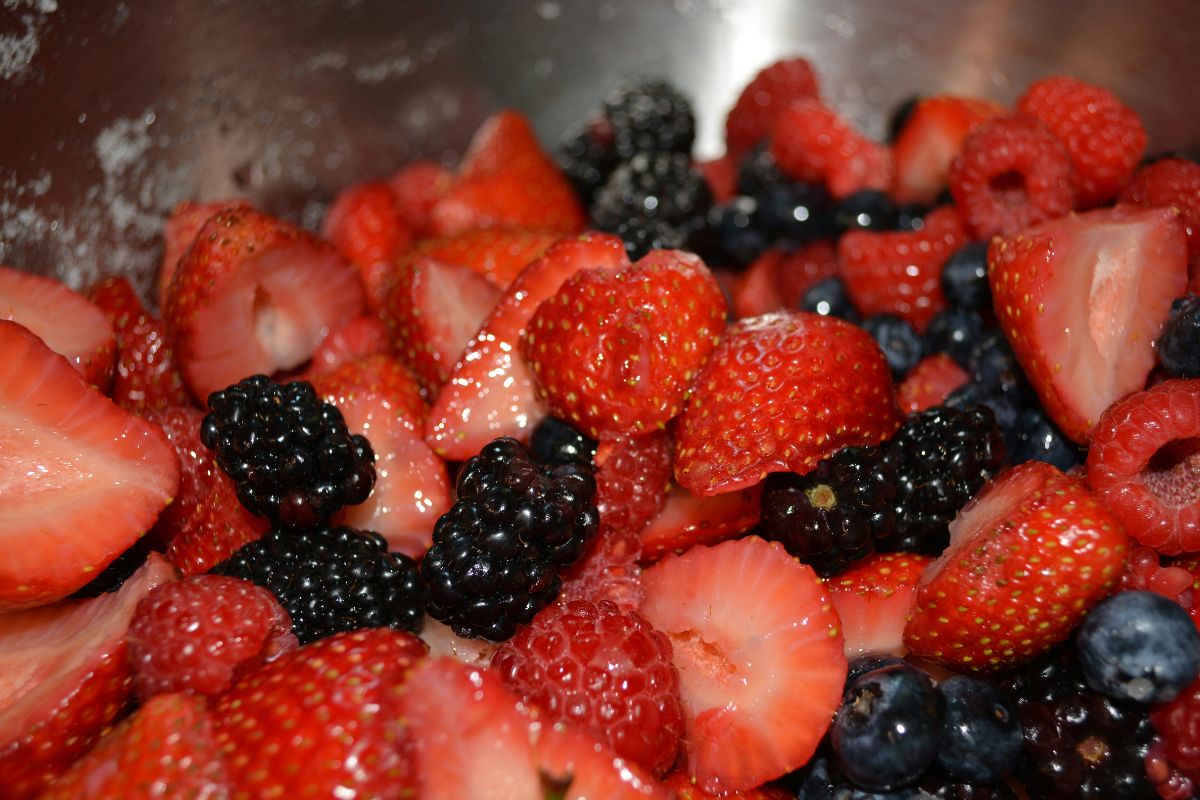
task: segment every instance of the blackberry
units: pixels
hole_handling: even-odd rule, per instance
[[[889,314],[878,314],[864,319],[861,325],[874,339],[882,351],[894,378],[898,383],[921,359],[925,353],[922,337],[909,322],[895,315]]]
[[[739,194],[762,200],[771,189],[788,183],[788,179],[784,177],[769,149],[764,145],[758,145],[742,157],[738,165],[737,182],[737,190]]]
[[[591,465],[598,443],[590,438],[567,422],[556,417],[548,416],[535,427],[531,435],[530,444],[531,453],[543,462],[553,464],[572,464]]]
[[[276,527],[303,528],[318,525],[344,506],[365,502],[375,482],[375,456],[368,441],[361,435],[350,435],[339,409],[320,400],[310,383],[299,381],[281,385],[257,374],[208,397],[209,414],[204,417],[201,429],[201,442],[214,451],[218,465],[234,481],[240,501],[255,515],[267,517]]]
[[[997,474],[1005,456],[1003,436],[990,409],[983,405],[959,411],[945,406],[936,406],[909,417],[888,445],[888,456],[896,470],[896,534],[883,542],[887,548],[936,555],[948,545],[948,524],[963,505],[974,496],[987,480]]]
[[[587,125],[577,132],[567,137],[559,148],[557,163],[574,188],[585,207],[591,203],[597,190],[603,185],[619,162],[619,158],[611,146],[611,135],[607,142],[594,125]]]
[[[896,491],[893,473],[881,449],[872,447],[847,447],[824,459],[809,474],[775,473],[768,476],[763,495],[761,530],[764,538],[782,543],[787,551],[825,577],[844,571],[849,565],[874,551],[876,541],[890,534],[893,528]]]
[[[806,291],[801,301],[801,309],[813,313],[841,318],[853,322],[858,322],[859,316],[849,297],[848,289],[840,278],[832,277],[819,281]]]
[[[691,103],[677,88],[665,81],[652,79],[616,88],[605,101],[603,112],[613,130],[613,148],[620,160],[628,160],[640,153],[669,153],[690,154],[695,137],[695,120]]]
[[[640,153],[618,167],[598,193],[589,211],[597,228],[621,236],[632,259],[640,258],[652,249],[688,248],[693,237],[705,230],[712,199],[707,184],[700,173],[692,167],[687,156],[677,153]]]
[[[375,627],[389,627],[418,633],[424,615],[417,569],[413,560],[402,554],[389,552],[386,540],[378,533],[339,526],[321,526],[296,531],[273,528],[261,538],[242,547],[226,561],[211,569],[212,573],[244,579],[270,590],[291,616],[293,631],[302,645],[344,631]]]
[[[1001,686],[1016,703],[1022,724],[1024,759],[1014,775],[1022,782],[1032,800],[1152,800],[1158,796],[1145,774],[1145,757],[1155,734],[1145,706],[1113,700],[1089,689],[1070,646],[1064,646],[1005,680]]]
[[[512,637],[518,624],[527,624],[536,613],[554,600],[562,584],[556,569],[570,565],[582,555],[587,541],[597,528],[598,514],[594,501],[596,486],[590,466],[571,464],[543,467],[536,463],[525,448],[513,438],[497,438],[464,464],[457,483],[457,503],[434,525],[433,544],[424,557],[420,568],[429,615],[451,626],[458,635],[500,641]]]
[[[1173,377],[1186,378],[1200,378],[1200,295],[1190,294],[1174,301],[1168,321],[1158,341],[1158,354],[1160,363],[1166,373]]]

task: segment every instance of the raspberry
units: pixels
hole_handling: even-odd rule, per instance
[[[782,110],[794,101],[807,98],[819,99],[819,88],[816,76],[809,62],[802,58],[792,58],[774,62],[763,69],[745,86],[726,119],[726,150],[732,157],[737,158],[751,149],[768,135],[772,123]]]
[[[539,613],[530,624],[496,652],[491,665],[509,687],[543,710],[549,722],[568,721],[582,727],[610,745],[616,753],[660,775],[674,763],[684,729],[678,676],[673,665],[670,640],[636,612],[623,612],[611,603],[578,601],[563,605],[554,605]]]
[[[1017,104],[1018,111],[1038,117],[1066,147],[1073,169],[1073,184],[1078,208],[1091,208],[1115,197],[1134,172],[1146,146],[1147,136],[1138,116],[1109,91],[1066,76],[1054,76],[1037,81],[1030,85]]]
[[[1158,707],[1151,712],[1150,720],[1162,738],[1167,758],[1171,764],[1195,782],[1200,784],[1200,679],[1197,679],[1170,702]]]
[[[1200,580],[1188,569],[1194,565],[1187,562],[1181,564],[1163,565],[1157,552],[1148,547],[1134,546],[1130,551],[1120,590],[1142,590],[1155,592],[1175,601],[1188,612],[1200,631]]]
[[[823,183],[834,198],[841,199],[861,189],[887,189],[891,180],[892,167],[890,151],[859,132],[833,111],[815,100],[804,100],[788,106],[775,120],[771,129],[771,151],[780,169],[792,180]]]
[[[1066,215],[1072,210],[1071,165],[1070,158],[1062,143],[1037,119],[1022,114],[996,118],[980,126],[965,140],[961,154],[952,163],[948,179],[950,192],[963,215],[964,223],[976,239],[987,239],[996,235],[1013,235],[1034,224]]]
[[[142,702],[157,694],[186,691],[215,697],[226,689],[238,673],[298,647],[288,614],[267,590],[239,579],[214,575],[197,575],[182,581],[166,583],[154,589],[139,603],[129,629],[130,659],[134,666],[136,691]]]
[[[1173,207],[1180,211],[1187,231],[1190,272],[1190,288],[1193,293],[1200,293],[1200,164],[1181,158],[1168,158],[1153,163],[1140,170],[1120,194],[1119,201],[1146,207]]]

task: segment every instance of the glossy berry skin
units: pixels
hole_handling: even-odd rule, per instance
[[[1195,784],[1200,785],[1200,678],[1176,696],[1174,700],[1154,708],[1150,715],[1151,721],[1163,740],[1164,748],[1172,766],[1185,772]]]
[[[617,87],[607,97],[603,106],[603,115],[611,128],[613,149],[621,161],[626,161],[641,153],[653,153],[660,152],[690,154],[695,136],[695,120],[691,104],[678,88],[663,80],[652,79]]]
[[[842,199],[834,212],[833,219],[835,227],[840,231],[863,230],[885,230],[897,228],[898,210],[895,204],[887,194],[877,189],[864,189]]]
[[[987,263],[988,241],[970,241],[959,248],[943,265],[941,285],[944,296],[951,306],[977,311],[990,310],[992,305],[991,293],[987,278]]]
[[[840,278],[832,277],[820,280],[806,291],[799,306],[801,310],[825,316],[830,316],[854,322],[858,321],[859,315],[850,298],[846,285]]]
[[[556,417],[548,416],[533,429],[530,441],[530,452],[541,461],[550,464],[590,464],[596,451],[597,443],[570,424]]]
[[[908,664],[904,659],[893,655],[875,654],[870,654],[854,659],[848,663],[847,675],[845,685],[847,692],[858,679],[871,672],[887,667]]]
[[[771,151],[782,172],[795,181],[818,182],[824,184],[834,198],[841,199],[863,189],[886,190],[891,180],[892,164],[890,150],[869,139],[834,111],[815,99],[804,99],[787,106],[773,121],[770,134]]]
[[[1190,272],[1189,290],[1195,293],[1200,292],[1200,162],[1181,158],[1166,158],[1143,167],[1122,191],[1118,199],[1122,203],[1130,203],[1144,207],[1171,207],[1179,210],[1187,229]]]
[[[776,239],[797,244],[802,244],[818,238],[830,236],[837,230],[833,217],[836,206],[825,187],[818,183],[806,182],[790,183],[785,178],[782,184],[768,187],[760,197],[760,214],[764,231]]]
[[[941,312],[931,320],[924,333],[924,352],[929,353],[945,353],[961,366],[969,367],[972,352],[985,333],[985,322],[978,312],[961,308],[950,308]]]
[[[624,241],[630,258],[637,260],[653,250],[688,248],[694,236],[705,228],[712,199],[710,190],[701,173],[694,168],[686,154],[665,152],[640,152],[616,168],[596,194],[589,212],[597,228],[617,235]]]
[[[906,376],[897,388],[897,399],[903,412],[908,413],[920,412],[938,405],[948,404],[950,395],[970,380],[970,375],[943,352],[924,357]]]
[[[1190,294],[1173,302],[1171,315],[1157,343],[1157,349],[1159,362],[1165,372],[1172,377],[1185,378],[1200,378],[1200,295]]]
[[[1015,465],[1029,461],[1042,461],[1050,464],[1065,472],[1080,464],[1082,460],[1080,449],[1062,434],[1038,406],[1034,405],[1022,408],[1011,430],[1012,445],[1009,454],[1010,463]]]
[[[964,783],[991,784],[1000,780],[1015,769],[1021,756],[1022,733],[1016,707],[1006,695],[992,683],[966,676],[955,675],[942,682],[939,687],[946,702],[945,728],[937,757],[937,765],[950,776]]]
[[[1115,699],[1146,703],[1169,701],[1200,674],[1200,636],[1186,611],[1175,602],[1154,592],[1126,591],[1115,595],[1098,604],[1083,621],[1076,638],[1079,662],[1090,687]]]
[[[900,381],[924,356],[925,350],[921,337],[909,322],[893,314],[878,314],[864,319],[861,326],[870,333],[880,347],[896,381]]]
[[[830,738],[838,767],[857,785],[872,791],[890,791],[914,782],[933,762],[937,755],[946,713],[945,701],[931,678],[921,670],[908,665],[894,665],[867,673],[851,685],[831,727]]]

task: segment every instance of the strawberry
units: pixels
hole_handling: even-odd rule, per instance
[[[0,783],[8,800],[26,800],[85,752],[123,710],[132,690],[132,674],[126,655],[126,632],[139,600],[154,587],[173,578],[173,569],[159,556],[152,554],[146,563],[116,591],[93,599],[72,601],[0,615]]]
[[[681,556],[670,556],[644,572],[646,596],[641,613],[671,640],[680,680],[686,730],[684,745],[688,773],[704,791],[744,791],[786,774],[807,762],[820,742],[839,703],[847,669],[839,621],[823,585],[810,568],[789,556],[781,547],[753,536],[709,547],[695,546]]]
[[[868,654],[887,654],[903,656],[907,649],[904,644],[904,631],[915,607],[918,586],[923,570],[932,561],[930,557],[911,553],[876,553],[838,575],[825,579],[825,585],[841,620],[847,659],[852,660]]]
[[[918,591],[916,609],[903,635],[911,653],[960,670],[986,671],[1015,665],[1040,655],[1068,637],[1090,608],[1110,593],[1119,582],[1129,550],[1129,541],[1113,515],[1079,483],[1048,464],[1031,460],[1002,474],[963,509],[950,525],[950,547],[925,570]]]
[[[65,358],[52,352],[38,337],[15,322],[0,319],[0,430],[0,486],[4,486],[4,556],[0,561],[0,613],[55,602],[83,586],[139,539],[170,500],[179,482],[179,463],[161,429],[119,408],[87,383]]]
[[[306,378],[334,370],[343,364],[373,355],[386,355],[391,353],[391,342],[387,326],[379,316],[364,315],[355,317],[332,329],[322,340],[313,353],[311,361],[305,373]]]
[[[200,441],[200,428],[204,413],[194,408],[175,406],[151,413],[149,420],[160,426],[174,449],[181,465],[180,479],[174,501],[161,513],[150,534],[155,546],[165,549],[168,558],[184,576],[204,572],[227,558],[244,545],[259,538],[270,524],[264,519],[253,515],[239,502],[233,481],[216,465],[214,454]]]
[[[139,602],[128,629],[129,659],[134,668],[136,694],[143,703],[155,695],[186,692],[215,697],[228,688],[237,673],[296,649],[298,645],[288,614],[268,590],[237,578],[204,574],[157,586]]]
[[[386,290],[385,281],[392,263],[412,246],[413,234],[402,219],[389,184],[381,182],[367,182],[348,187],[340,192],[331,205],[322,224],[322,236],[332,244],[345,259],[357,267],[363,286],[368,307],[375,311],[382,306]]]
[[[499,436],[525,437],[547,412],[536,395],[533,375],[518,346],[536,309],[559,289],[564,281],[580,271],[591,269],[619,270],[629,265],[624,245],[615,235],[594,233],[553,244],[540,259],[532,263],[509,285],[466,348],[433,403],[425,433],[429,445],[444,458],[463,461],[478,452],[486,444]]]
[[[450,235],[469,230],[497,227],[529,228],[572,234],[582,230],[588,221],[571,186],[548,155],[542,149],[528,120],[517,112],[506,110],[493,115],[477,130],[454,181],[432,208],[430,214],[433,231],[439,235]]]
[[[104,312],[88,299],[54,279],[0,266],[0,320],[10,320],[20,324],[38,336],[50,349],[66,358],[88,383],[107,393],[112,380],[116,351],[116,336]]]
[[[591,800],[598,797],[607,800],[679,800],[637,764],[618,756],[600,741],[580,729],[561,723],[535,729],[535,754],[546,792],[535,797],[560,797],[564,800]]]
[[[331,328],[363,312],[363,292],[355,270],[332,247],[290,224],[245,207],[219,212],[204,223],[193,245],[180,261],[169,289],[164,318],[191,394],[202,402],[212,393],[250,375],[294,368],[306,361]]]
[[[229,200],[201,203],[190,201],[183,201],[174,208],[165,222],[163,231],[164,247],[163,257],[157,276],[157,301],[160,314],[166,308],[168,291],[180,260],[191,246],[204,223],[217,213],[234,209],[251,208],[250,204],[240,200]]]
[[[967,382],[970,377],[967,372],[945,353],[936,353],[922,358],[906,376],[897,389],[897,401],[903,413],[919,412],[934,406],[943,404],[950,393]]]
[[[128,279],[122,276],[104,279],[89,290],[89,297],[106,315],[116,335],[117,358],[110,396],[118,405],[140,415],[172,405],[182,405],[190,402],[174,353],[166,339],[165,327],[161,321],[147,313]]]
[[[676,427],[675,476],[681,487],[703,496],[745,489],[777,471],[806,472],[842,446],[878,443],[892,434],[900,424],[889,370],[878,346],[866,331],[842,320],[803,312],[779,312],[737,322],[731,326],[695,381],[695,388]]]
[[[396,690],[427,650],[417,637],[387,628],[367,628],[324,638],[246,672],[220,697],[212,713],[217,722],[217,737],[240,797],[325,798],[339,796],[394,798],[411,796],[412,769],[403,738],[403,718],[397,712]]]
[[[672,553],[681,553],[695,545],[712,545],[741,535],[757,525],[761,516],[762,483],[757,483],[747,488],[707,497],[699,497],[677,485],[671,486],[662,509],[641,532],[641,552],[643,561],[652,562]]]
[[[427,161],[417,161],[404,166],[390,178],[389,183],[401,221],[417,236],[425,236],[431,234],[431,212],[436,203],[453,182],[454,175],[442,165]]]
[[[737,194],[737,160],[727,154],[719,158],[695,162],[694,166],[703,176],[715,203],[726,203],[732,200]]]
[[[485,639],[467,638],[458,636],[446,625],[426,615],[422,623],[420,638],[428,645],[430,658],[441,657],[451,658],[469,666],[485,669],[490,665],[492,656],[499,645]]]
[[[462,266],[428,257],[400,265],[381,314],[389,329],[396,352],[430,394],[435,394],[445,382],[480,324],[494,307],[500,295],[500,289],[472,270]]]
[[[752,317],[778,310],[797,307],[806,291],[821,280],[836,276],[838,269],[836,253],[828,242],[821,240],[807,245],[794,252],[773,248],[762,253],[738,278],[732,292],[734,313],[739,317]]]
[[[890,150],[867,138],[833,111],[814,99],[806,99],[789,105],[778,114],[771,126],[771,151],[781,171],[792,180],[823,183],[836,200],[863,189],[886,190],[891,183],[893,169]]]
[[[712,351],[725,325],[726,305],[721,290],[699,257],[679,251],[654,251],[624,271],[594,269],[571,276],[554,296],[542,303],[530,321],[523,338],[524,351],[540,390],[552,412],[597,439],[601,433],[644,432],[661,428],[679,412],[695,376]]]
[[[796,792],[790,792],[782,786],[767,784],[741,792],[723,792],[719,794],[709,793],[698,787],[684,769],[669,774],[662,782],[668,791],[674,791],[676,800],[794,800]]]
[[[935,315],[946,307],[946,303],[941,287],[942,266],[968,239],[954,208],[941,207],[927,215],[923,229],[912,231],[852,231],[840,238],[837,249],[841,276],[856,308],[864,315],[887,313],[896,314],[922,330]]]
[[[1035,118],[1020,113],[992,119],[978,127],[965,141],[961,151],[952,163],[948,179],[950,191],[962,214],[964,223],[976,239],[988,239],[995,235],[1013,235],[1034,224],[1064,216],[1073,208],[1070,158],[1060,141]]]
[[[1053,76],[1032,83],[1017,103],[1018,110],[1038,118],[1063,142],[1071,158],[1077,208],[1092,208],[1114,198],[1134,173],[1145,149],[1147,137],[1139,117],[1109,91],[1068,76]]]
[[[1183,158],[1167,158],[1143,167],[1121,193],[1119,201],[1148,208],[1159,207],[1172,207],[1180,211],[1187,232],[1190,269],[1189,292],[1200,294],[1200,164]]]
[[[562,238],[558,233],[513,229],[488,229],[466,232],[448,237],[428,239],[417,242],[410,254],[401,261],[399,270],[403,271],[404,265],[426,257],[469,268],[503,289],[509,285],[523,269],[543,254],[548,247]]]
[[[231,797],[234,789],[223,758],[216,744],[212,720],[203,698],[180,693],[161,695],[152,699],[104,737],[91,752],[76,762],[39,796],[39,800],[108,800],[119,797],[128,800],[154,800],[158,798],[205,798],[215,800]]]
[[[1177,213],[1166,209],[1143,210],[1120,206],[1043,223],[1012,238],[993,241],[989,251],[989,279],[998,321],[1048,415],[1070,439],[1084,444],[1103,410],[1119,398],[1142,387],[1155,362],[1154,343],[1167,320],[1172,300],[1184,293],[1187,278],[1186,237]]]
[[[1105,410],[1092,434],[1092,443],[1087,455],[1087,483],[1115,516],[1131,538],[1166,555],[1200,551],[1200,380],[1171,380],[1125,397]]]
[[[964,141],[980,124],[1003,112],[1003,107],[991,101],[977,98],[943,95],[924,98],[918,101],[911,114],[900,130],[893,145],[895,172],[892,196],[900,203],[934,204],[945,189],[951,164],[962,149]]]
[[[770,133],[773,124],[782,111],[794,102],[806,99],[818,100],[820,95],[817,77],[810,63],[805,58],[796,57],[777,61],[760,70],[743,89],[725,121],[726,151],[732,158],[737,159],[753,148]]]
[[[377,531],[388,540],[389,548],[418,559],[431,544],[434,522],[451,506],[451,487],[445,465],[425,442],[423,432],[427,409],[417,382],[397,360],[388,356],[378,355],[346,364],[313,379],[313,386],[322,398],[339,408],[351,433],[368,436],[376,455],[376,484],[365,503],[345,508],[336,519],[339,523],[358,529]]]

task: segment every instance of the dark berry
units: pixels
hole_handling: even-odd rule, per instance
[[[951,308],[938,313],[929,323],[924,334],[924,346],[927,353],[944,353],[964,368],[969,368],[973,351],[982,339],[985,332],[985,323],[979,313],[961,308]]]
[[[897,206],[897,212],[895,229],[905,231],[918,231],[924,229],[925,223],[925,217],[931,209],[921,204],[913,203],[905,203]]]
[[[848,447],[822,461],[808,474],[774,473],[768,476],[763,496],[761,529],[764,538],[781,542],[789,553],[813,567],[819,575],[828,576],[844,571],[849,565],[874,551],[877,540],[891,533],[894,526],[895,487],[891,470],[881,449],[872,447]]]
[[[1200,295],[1191,294],[1176,300],[1172,305],[1170,317],[1158,341],[1158,357],[1163,368],[1170,376],[1182,378],[1200,378]]]
[[[1023,397],[1033,394],[1013,350],[1001,330],[993,327],[985,330],[983,334],[976,342],[970,354],[967,366],[967,370],[974,380],[1005,393],[1015,392]]]
[[[748,264],[769,247],[771,243],[767,233],[763,230],[757,202],[754,198],[746,196],[738,196],[726,205],[714,209],[710,216],[715,215],[714,227],[722,250],[727,253],[739,264]]]
[[[340,411],[334,405],[322,402],[310,384],[302,381],[279,384],[262,375],[255,375],[208,397],[209,411],[201,426],[201,441],[215,452],[217,463],[235,483],[239,500],[254,514],[267,517],[275,526],[300,528],[317,526],[344,506],[365,502],[375,482],[375,455],[364,436],[350,434]]]
[[[695,121],[691,103],[678,89],[665,81],[652,79],[616,88],[605,100],[603,112],[612,128],[614,150],[621,160],[628,160],[640,153],[670,153],[689,154],[695,138]]]
[[[894,202],[882,191],[871,189],[864,189],[845,197],[838,205],[834,213],[834,223],[838,231],[873,230],[892,230],[897,227],[898,211]]]
[[[958,782],[940,770],[935,768],[926,773],[922,778],[917,788],[926,793],[921,799],[929,798],[933,800],[1018,800],[1018,796],[1014,790],[1003,781],[987,784],[974,784]]]
[[[769,149],[760,144],[741,158],[738,166],[737,185],[737,193],[761,200],[772,188],[789,183],[779,169]]]
[[[901,658],[895,656],[882,654],[870,654],[857,658],[849,663],[845,683],[845,690],[849,690],[850,686],[860,677],[865,674],[884,667],[907,663]]]
[[[921,670],[906,664],[881,668],[863,675],[850,688],[834,719],[830,732],[830,739],[838,768],[855,784],[871,791],[890,791],[915,783],[936,758],[945,718],[945,701],[931,678]]]
[[[962,246],[944,264],[941,276],[941,287],[947,302],[954,306],[968,310],[981,311],[992,308],[991,294],[987,276],[987,263],[988,243],[983,241],[972,241]]]
[[[859,316],[851,301],[845,284],[837,276],[820,280],[806,291],[801,302],[801,309],[807,311],[827,316],[834,316],[854,322],[858,320]]]
[[[900,381],[921,359],[925,353],[922,337],[908,321],[891,314],[880,314],[867,318],[861,323],[862,327],[870,333],[882,351],[895,380]]]
[[[248,580],[271,591],[289,613],[296,637],[303,644],[341,632],[371,627],[387,627],[418,632],[424,619],[416,564],[404,554],[388,552],[387,541],[378,533],[342,527],[322,526],[294,531],[271,529],[260,539],[244,546],[229,559],[213,568],[210,572]]]
[[[769,188],[759,201],[761,225],[769,236],[794,244],[801,244],[831,235],[834,231],[832,220],[833,202],[824,187],[818,184],[797,183],[779,185]]]
[[[150,539],[146,536],[142,536],[89,582],[71,595],[72,599],[91,598],[116,590],[144,564],[151,550]]]
[[[584,205],[590,205],[596,192],[605,182],[619,161],[611,142],[611,129],[606,138],[592,125],[587,125],[566,139],[560,147],[556,162],[574,188]]]
[[[942,682],[940,687],[946,703],[946,722],[937,758],[938,765],[950,777],[967,784],[993,784],[1017,768],[1022,748],[1022,733],[1015,705],[992,683],[965,676],[954,676]]]
[[[1012,428],[1012,437],[1006,436],[1006,442],[1011,439],[1010,460],[1013,465],[1033,460],[1049,463],[1065,472],[1082,462],[1081,455],[1077,446],[1063,435],[1040,407],[1035,405],[1023,409],[1017,416]]]
[[[533,430],[530,441],[530,450],[537,459],[549,464],[573,464],[591,465],[598,443],[562,419],[548,415]]]
[[[799,783],[796,796],[797,800],[934,800],[934,796],[920,789],[914,788],[901,789],[894,792],[874,792],[863,789],[850,782],[838,769],[832,758],[821,754],[812,759],[799,774]]]
[[[887,140],[890,144],[895,141],[901,131],[911,118],[922,98],[920,95],[914,95],[909,97],[896,106],[889,118]]]
[[[1200,671],[1200,635],[1187,612],[1171,599],[1150,591],[1125,591],[1107,598],[1091,610],[1081,624],[1076,637],[1078,660],[1090,688],[1117,700],[1150,703],[1167,702],[1195,679]]]
[[[428,614],[450,626],[458,635],[503,641],[557,597],[562,582],[556,570],[577,561],[599,522],[594,499],[596,486],[591,467],[573,463],[543,467],[514,439],[501,437],[465,463],[457,481],[457,503],[434,525],[433,544],[421,561],[421,577],[425,587]]]

